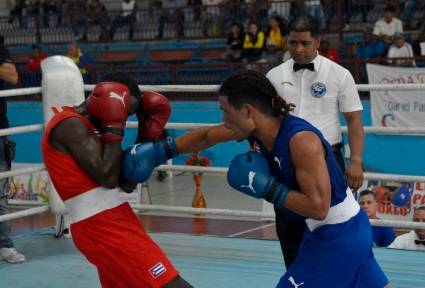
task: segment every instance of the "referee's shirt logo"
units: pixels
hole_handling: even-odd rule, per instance
[[[311,92],[312,96],[317,97],[315,98],[320,98],[324,96],[326,93],[326,89],[327,91],[325,84],[324,84],[320,82],[316,82],[311,85]]]

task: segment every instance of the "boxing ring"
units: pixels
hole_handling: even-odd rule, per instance
[[[151,233],[152,236],[165,251],[184,278],[196,287],[274,287],[284,272],[283,262],[278,241],[198,236],[170,233]],[[98,277],[95,270],[75,248],[71,240],[66,238],[56,239],[52,236],[56,233],[53,229],[42,229],[14,237],[15,246],[27,256],[27,262],[15,266],[0,262],[0,279],[1,287],[99,287]],[[376,257],[394,287],[425,287],[425,267],[422,252],[375,248]],[[274,219],[274,213],[267,211],[259,211],[197,208],[163,205],[134,204],[133,209],[140,211],[160,211],[178,214],[201,214],[205,217],[216,215],[249,219]],[[218,85],[164,85],[162,86],[140,86],[142,91],[174,92],[216,92]],[[227,171],[227,167],[206,167],[174,165],[170,164],[157,167],[158,171],[187,172],[203,172],[207,174],[224,175]],[[425,135],[425,128],[421,127],[404,128],[388,127],[365,127],[365,133],[404,135]],[[425,182],[425,176],[372,173],[365,173],[365,179],[411,182]],[[358,85],[359,91],[387,90],[425,90],[425,84],[383,84],[379,85]],[[0,221],[6,221],[43,213],[51,210],[51,206],[43,205],[0,216]],[[385,220],[371,220],[372,225],[408,229],[425,229],[425,223]],[[41,131],[45,128],[42,123],[0,130],[0,136]],[[46,170],[42,164],[0,173],[0,179]],[[42,87],[29,88],[0,91],[0,97],[13,97],[41,93]],[[216,123],[168,123],[166,129],[190,129]],[[137,128],[137,122],[128,122],[126,127]],[[94,85],[85,85],[84,90],[89,91],[93,89]],[[342,129],[346,133],[346,126]]]

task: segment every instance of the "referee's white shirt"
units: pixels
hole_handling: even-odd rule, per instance
[[[395,238],[395,240],[387,247],[392,248],[399,249],[418,250],[425,250],[425,245],[421,244],[417,244],[416,245],[415,240],[419,240],[418,236],[414,230],[413,230],[408,233],[406,233]]]
[[[341,129],[339,118],[339,112],[350,112],[363,110],[360,98],[353,78],[351,74],[348,70],[334,62],[318,54],[313,61],[314,65],[315,71],[311,71],[307,69],[303,69],[296,72],[293,71],[294,60],[291,59],[272,69],[267,73],[267,77],[274,86],[280,96],[284,98],[286,102],[296,104],[293,114],[308,121],[320,130],[329,143],[332,145],[342,142]]]

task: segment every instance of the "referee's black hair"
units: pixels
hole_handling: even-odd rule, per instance
[[[294,105],[286,103],[284,99],[278,95],[276,90],[270,81],[261,73],[251,70],[239,70],[224,81],[219,90],[219,94],[227,97],[229,104],[238,109],[240,109],[242,105],[246,103],[251,105],[258,109],[261,112],[267,115],[278,116],[286,116],[289,112],[293,110]]]
[[[293,18],[289,23],[289,27],[288,29],[289,33],[294,32],[310,32],[310,33],[312,37],[317,39],[320,35],[320,24],[315,18],[308,14],[302,14]]]
[[[141,92],[135,79],[127,74],[119,72],[114,72],[105,75],[102,77],[101,82],[115,82],[120,83],[126,86],[129,90],[132,96],[136,97],[138,99],[140,98]]]

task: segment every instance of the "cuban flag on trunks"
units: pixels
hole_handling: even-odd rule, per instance
[[[160,262],[156,264],[151,268],[149,270],[150,273],[153,278],[157,278],[161,275],[166,272],[166,267],[165,269],[164,265]]]

